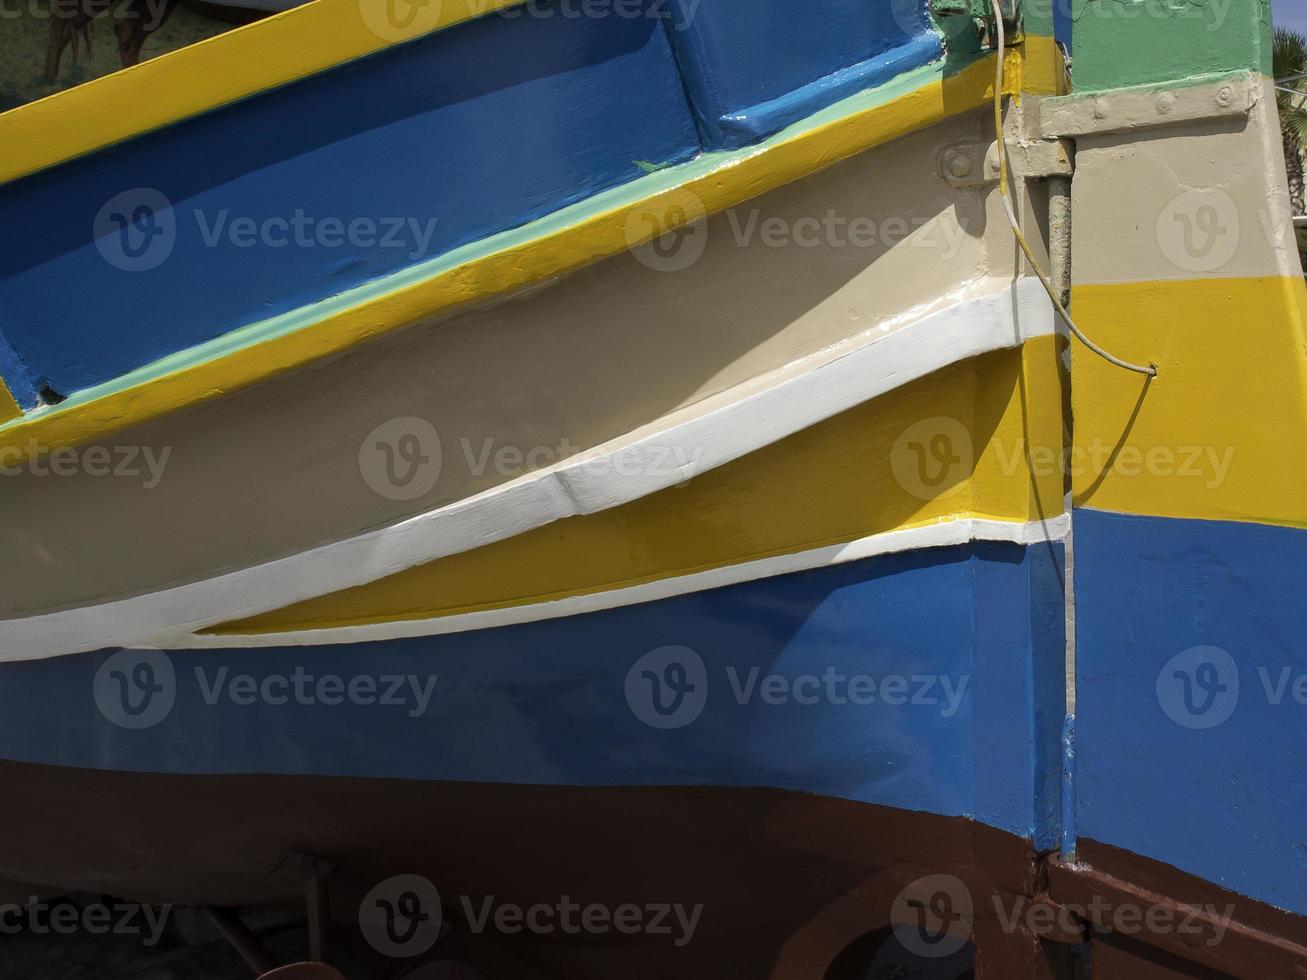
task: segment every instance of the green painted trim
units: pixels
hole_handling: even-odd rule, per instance
[[[1022,33],[1028,36],[1055,37],[1054,4],[1062,0],[1019,0],[1018,8],[1020,15]]]
[[[1271,74],[1271,23],[1270,0],[1073,0],[1073,79],[1077,93],[1179,80],[1190,76],[1238,70],[1253,70]]]

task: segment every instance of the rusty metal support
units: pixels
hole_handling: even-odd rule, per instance
[[[258,976],[275,970],[279,965],[273,956],[235,912],[229,909],[206,907],[204,911],[210,920],[228,942]]]
[[[304,896],[310,945],[310,960],[321,963],[329,963],[330,950],[328,941],[329,927],[328,878],[335,868],[331,862],[313,855],[300,852],[290,852],[272,872],[272,878],[288,890],[300,892]]]

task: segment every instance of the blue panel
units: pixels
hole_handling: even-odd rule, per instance
[[[1026,593],[1026,584],[1048,573],[1018,547],[998,545],[891,556],[572,618],[438,637],[317,648],[83,655],[0,667],[0,756],[18,761],[178,773],[289,773],[592,786],[651,785],[769,786],[950,815],[975,815],[1027,837],[1045,803],[1029,797],[1045,789],[1033,742],[1030,613],[1046,600]],[[406,705],[295,703],[234,704],[228,684],[244,673],[280,699],[280,677],[294,677],[297,669],[313,675],[419,677],[418,689],[433,672],[438,679],[425,712],[408,685]],[[140,695],[165,668],[123,661],[138,656],[164,658],[176,678],[149,702]],[[989,598],[1003,599],[976,632],[975,582]],[[121,706],[124,692],[154,715],[128,716]],[[977,664],[985,664],[986,678],[972,679]],[[127,729],[135,716],[151,727]]]
[[[66,395],[231,330],[328,296],[527,221],[644,174],[635,161],[680,162],[698,154],[698,140],[663,24],[651,16],[568,17],[544,7],[531,16],[489,16],[1,188],[0,225],[9,230],[0,245],[0,323],[32,372]]]
[[[1072,47],[1073,24],[1070,7],[1071,0],[1053,0],[1053,9],[1054,31],[1056,40],[1067,47],[1069,52]]]
[[[1060,544],[1040,544],[1027,549],[990,547],[991,559],[977,564],[975,599],[976,784],[975,817],[981,821],[1029,838],[1042,850],[1057,849],[1061,814],[1062,733],[1065,710],[1065,622],[1062,578],[1063,550]]]
[[[30,409],[37,404],[39,387],[26,365],[9,343],[2,328],[0,330],[0,378],[18,403],[23,409]]]
[[[924,0],[712,0],[672,0],[677,15],[670,20],[670,31],[704,141],[709,148],[739,147],[759,140],[828,105],[943,56],[939,35],[931,29]]]
[[[1307,911],[1307,675],[1307,604],[1303,600],[1304,571],[1307,567],[1307,531],[1259,525],[1141,517],[1082,510],[1076,516],[1078,675],[1076,729],[1078,835],[1160,860],[1244,894],[1302,915]]]

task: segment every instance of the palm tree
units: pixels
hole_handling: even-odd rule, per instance
[[[1304,170],[1303,155],[1307,145],[1307,38],[1301,33],[1284,28],[1277,28],[1274,35],[1273,60],[1273,72],[1277,87],[1277,102],[1281,118],[1285,157],[1288,168],[1291,199],[1295,215],[1307,214],[1307,205],[1304,201]]]

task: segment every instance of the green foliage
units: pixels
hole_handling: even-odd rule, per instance
[[[1301,151],[1307,148],[1307,79],[1294,77],[1307,73],[1307,38],[1301,33],[1284,28],[1277,28],[1274,34],[1273,57],[1274,76],[1277,81],[1277,102],[1281,117],[1282,128],[1288,139]],[[1304,94],[1298,97],[1283,89],[1291,89]]]

